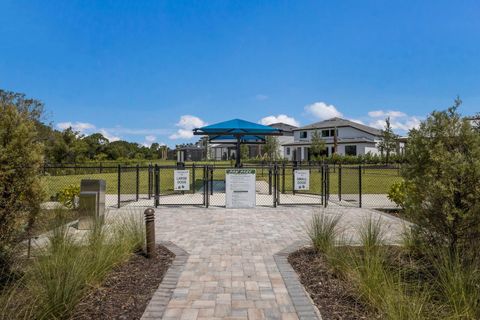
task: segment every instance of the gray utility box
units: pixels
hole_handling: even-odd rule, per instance
[[[103,219],[105,211],[105,198],[106,184],[105,180],[81,180],[80,192],[79,201],[79,206],[80,216],[79,218],[78,229],[88,229],[92,228],[92,224],[98,219]]]

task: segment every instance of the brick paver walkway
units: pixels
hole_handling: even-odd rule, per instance
[[[352,233],[353,227],[373,212],[368,210],[340,208],[325,209],[306,207],[259,208],[253,210],[214,208],[160,208],[156,210],[156,234],[158,242],[168,241],[185,250],[188,255],[182,256],[186,264],[172,272],[179,277],[176,285],[171,278],[165,287],[175,287],[172,294],[167,294],[164,288],[159,290],[148,306],[143,317],[147,319],[299,319],[300,311],[296,309],[273,255],[292,244],[306,239],[305,228],[313,212],[320,211],[330,214],[342,214],[342,224],[346,232]],[[383,215],[389,236],[396,237],[401,229],[401,223],[397,220]],[[306,312],[301,318],[316,318],[316,316]]]

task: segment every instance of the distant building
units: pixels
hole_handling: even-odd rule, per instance
[[[311,140],[313,132],[317,131],[326,144],[325,155],[329,156],[335,153],[342,155],[352,155],[350,156],[363,155],[368,153],[375,154],[379,154],[378,144],[381,140],[382,131],[378,129],[344,119],[338,118],[334,118],[318,122],[299,128],[293,129],[293,142],[283,144],[284,150],[284,158],[295,161],[305,161],[310,160],[311,154],[310,150],[311,146]]]
[[[202,161],[207,158],[208,148],[208,141],[206,137],[202,137],[199,141],[195,143],[183,144],[176,146],[176,162],[195,161]]]
[[[216,144],[214,143],[210,145],[210,159],[215,160],[228,160],[236,158],[236,148],[235,144]],[[297,128],[288,124],[282,123],[275,123],[268,126],[283,130],[283,136],[275,136],[279,143],[279,148],[278,153],[281,157],[284,153],[284,149],[283,144],[293,142],[293,130]],[[263,144],[247,144],[248,148],[249,158],[256,158],[263,155]]]

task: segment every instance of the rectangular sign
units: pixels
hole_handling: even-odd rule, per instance
[[[310,171],[308,170],[295,170],[294,173],[294,188],[296,191],[309,190],[309,185]]]
[[[226,169],[226,186],[225,184],[226,192],[226,208],[254,208],[256,205],[256,194],[255,190],[256,178],[256,169]]]
[[[190,185],[189,170],[174,170],[174,190],[177,191],[186,191],[190,190]]]

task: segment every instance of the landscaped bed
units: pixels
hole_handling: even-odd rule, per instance
[[[141,214],[118,216],[98,220],[94,222],[91,229],[87,231],[79,231],[71,228],[65,223],[70,217],[66,210],[56,210],[55,226],[48,234],[48,242],[34,250],[30,259],[22,256],[7,282],[0,285],[0,319],[111,319],[115,318],[134,319],[140,318],[151,297],[159,285],[174,256],[170,251],[163,247],[158,246],[156,258],[147,259],[142,252],[145,240],[145,225]]]
[[[480,272],[478,261],[474,256],[460,255],[442,246],[434,246],[420,241],[415,232],[407,229],[397,245],[387,244],[384,240],[384,230],[380,219],[367,219],[357,229],[360,242],[352,242],[344,237],[338,225],[341,216],[332,217],[320,214],[314,215],[307,232],[313,245],[293,253],[288,257],[290,263],[299,276],[301,282],[320,311],[324,319],[389,319],[393,320],[430,319],[467,319],[472,320],[480,318]]]
[[[163,246],[156,246],[157,254],[154,258],[148,259],[142,254],[135,254],[126,262],[116,267],[107,276],[104,282],[99,286],[93,289],[76,307],[73,312],[72,319],[140,319],[145,309],[153,294],[158,287],[175,256]]]
[[[381,317],[373,311],[368,308],[356,295],[350,283],[339,277],[332,269],[324,257],[312,248],[305,248],[291,254],[287,259],[299,276],[301,282],[320,311],[323,319],[341,319],[345,320],[368,319],[381,319]]]

